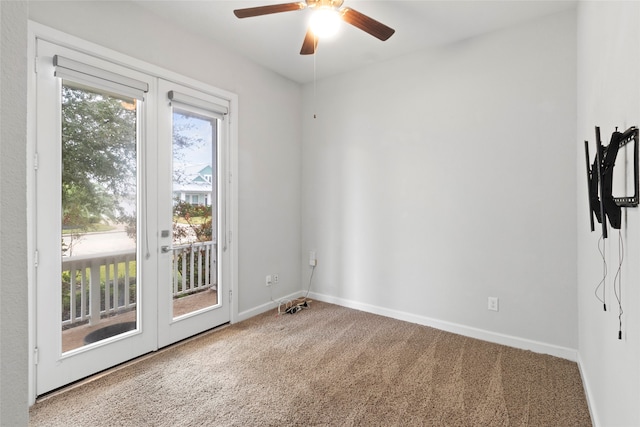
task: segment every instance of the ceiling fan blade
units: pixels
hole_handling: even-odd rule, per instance
[[[310,55],[314,54],[317,48],[318,39],[309,27],[306,34],[300,53],[302,55]]]
[[[386,40],[394,34],[395,30],[351,8],[346,7],[339,10],[344,21],[362,30],[383,41]]]
[[[293,3],[270,5],[248,8],[234,10],[235,16],[239,18],[244,18],[264,15],[284,12],[300,10],[306,8],[306,2],[297,2]]]

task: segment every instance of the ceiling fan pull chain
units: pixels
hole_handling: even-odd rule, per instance
[[[316,114],[317,110],[317,88],[316,59],[317,55],[313,55],[313,80],[314,88],[313,107],[314,111],[313,118],[315,119],[317,118]]]

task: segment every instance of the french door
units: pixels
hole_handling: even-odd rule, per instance
[[[158,329],[158,342],[161,347],[230,321],[230,290],[227,285],[230,260],[227,235],[229,210],[227,182],[229,158],[227,106],[223,100],[182,85],[161,79],[158,85],[159,175],[158,211],[160,228],[159,301],[159,323],[165,326]]]
[[[228,193],[224,177],[228,172],[228,104],[216,97],[38,39],[36,64],[36,138],[35,221],[36,395],[41,394],[224,323],[230,320],[227,235]]]

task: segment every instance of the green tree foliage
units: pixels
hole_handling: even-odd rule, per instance
[[[181,218],[186,222],[186,227],[180,224],[175,222],[173,228],[174,240],[191,239],[195,238],[199,242],[212,241],[212,206],[190,204],[184,201],[176,200],[173,210],[174,217]]]
[[[137,234],[137,216],[135,210],[135,197],[137,173],[137,121],[136,100],[120,98],[70,84],[64,84],[62,90],[62,229],[73,229],[69,246],[81,239],[83,234],[92,229],[92,225],[106,219],[122,222],[129,237],[135,239]],[[211,207],[197,206],[179,201],[174,207],[174,216],[184,218],[188,227],[174,226],[174,238],[202,241],[211,240],[212,232]],[[197,148],[206,142],[194,131],[198,117],[186,113],[174,112],[173,153],[175,162],[180,163],[190,149]],[[175,167],[173,178],[175,182],[184,181],[183,171]],[[63,243],[63,251],[71,253],[71,248]]]
[[[131,199],[135,200],[137,159],[136,150],[136,114],[135,101],[122,99],[65,84],[62,90],[62,202],[63,209],[62,227],[84,230],[89,230],[92,224],[106,218],[114,219],[125,213],[122,200]]]

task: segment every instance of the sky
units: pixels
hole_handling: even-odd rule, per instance
[[[202,142],[193,145],[179,151],[181,159],[174,158],[174,161],[187,165],[200,164],[212,164],[213,160],[212,147],[213,131],[211,122],[217,119],[204,119],[197,116],[186,116],[180,113],[174,113],[173,115],[174,127],[179,129],[182,128],[181,134],[187,137],[202,140]]]

